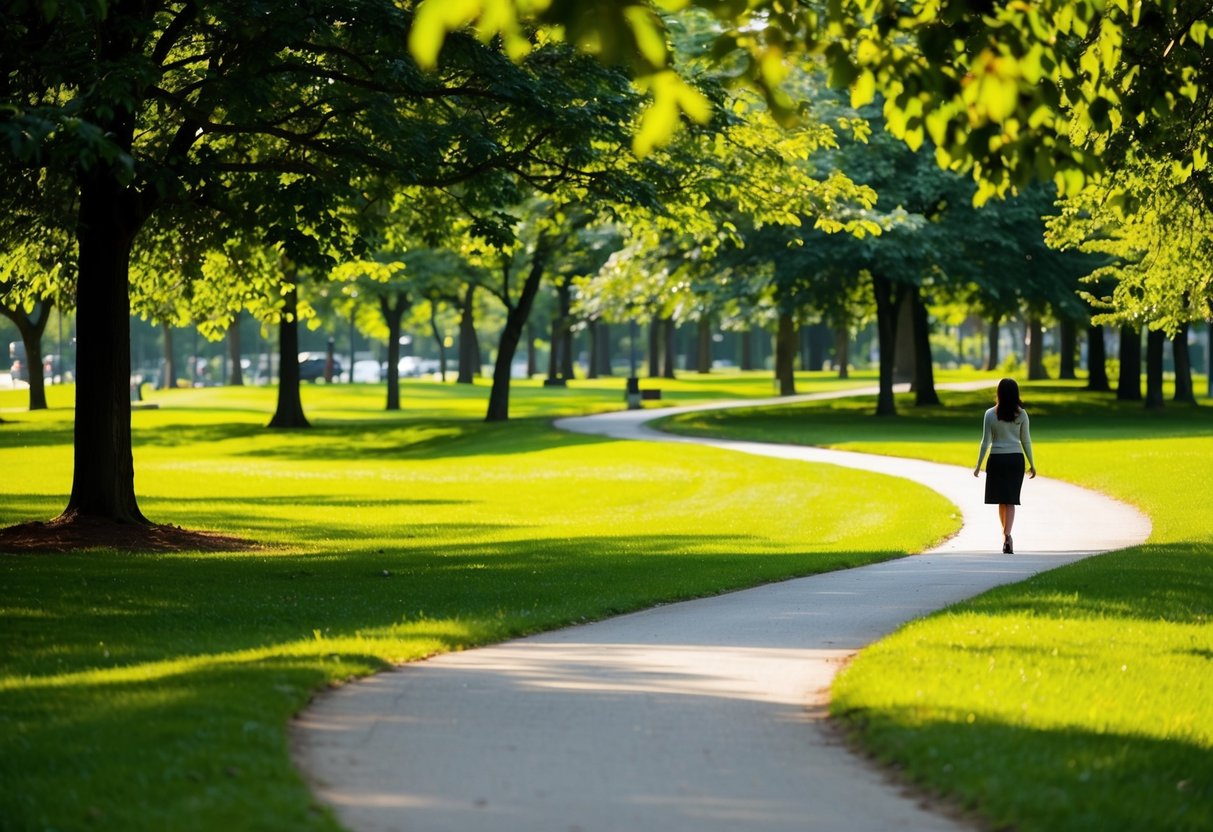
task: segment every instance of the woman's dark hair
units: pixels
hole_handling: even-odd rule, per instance
[[[1002,421],[1013,422],[1019,411],[1023,406],[1017,382],[1010,378],[1004,378],[998,383],[997,392],[996,417]]]

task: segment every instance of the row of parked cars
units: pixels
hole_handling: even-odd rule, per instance
[[[377,383],[387,378],[387,363],[371,359],[357,359],[353,365],[353,383]],[[326,353],[314,352],[306,352],[299,355],[300,377],[302,381],[316,382],[325,378],[327,358]],[[439,372],[439,362],[431,359],[422,359],[412,356],[405,356],[400,359],[397,366],[400,377],[418,377]],[[340,358],[334,356],[331,377],[336,381],[347,381],[347,370]]]

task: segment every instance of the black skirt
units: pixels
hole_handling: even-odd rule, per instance
[[[1025,456],[1021,453],[989,454],[986,467],[985,504],[1020,505],[1021,490],[1025,474]]]

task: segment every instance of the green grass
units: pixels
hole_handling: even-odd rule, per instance
[[[136,481],[144,511],[156,521],[227,532],[263,541],[265,550],[233,554],[88,552],[59,555],[0,555],[0,827],[6,829],[336,829],[330,814],[317,807],[287,758],[286,722],[322,686],[406,660],[669,601],[888,558],[933,543],[955,530],[949,505],[935,494],[884,477],[697,448],[611,441],[556,432],[543,417],[618,406],[622,381],[557,391],[519,384],[514,410],[534,417],[492,426],[480,421],[487,389],[409,383],[401,414],[382,413],[382,389],[357,387],[305,388],[305,404],[317,427],[309,431],[270,432],[262,428],[273,405],[273,390],[181,390],[154,395],[161,408],[134,413]],[[70,388],[51,389],[51,411],[26,415],[18,392],[0,394],[7,424],[0,425],[0,525],[55,515],[63,506],[71,472]],[[736,376],[661,383],[664,390],[687,400],[769,392],[767,378]],[[859,525],[846,503],[857,492],[872,500]],[[822,376],[804,383],[836,384]]]
[[[1030,830],[1213,830],[1213,539],[1207,494],[1213,451],[1213,409],[1173,406],[1160,413],[1082,392],[1073,384],[1026,385],[1037,463],[1041,473],[1095,488],[1135,504],[1153,519],[1153,534],[1147,545],[1081,562],[987,594],[910,625],[861,653],[834,685],[832,712],[855,731],[863,746],[916,783],[976,811],[991,827]],[[776,409],[695,414],[671,420],[675,431],[813,444],[974,465],[980,433],[980,413],[989,405],[990,393],[944,393],[944,407],[915,409],[907,397],[896,420],[871,417],[873,402],[849,400]]]

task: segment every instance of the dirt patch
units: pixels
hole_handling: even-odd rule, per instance
[[[123,524],[95,518],[59,519],[46,522],[31,522],[0,529],[0,552],[17,553],[60,553],[101,549],[140,552],[167,552],[190,551],[225,552],[259,550],[267,547],[253,541],[211,532],[191,530],[172,525],[151,525]]]

